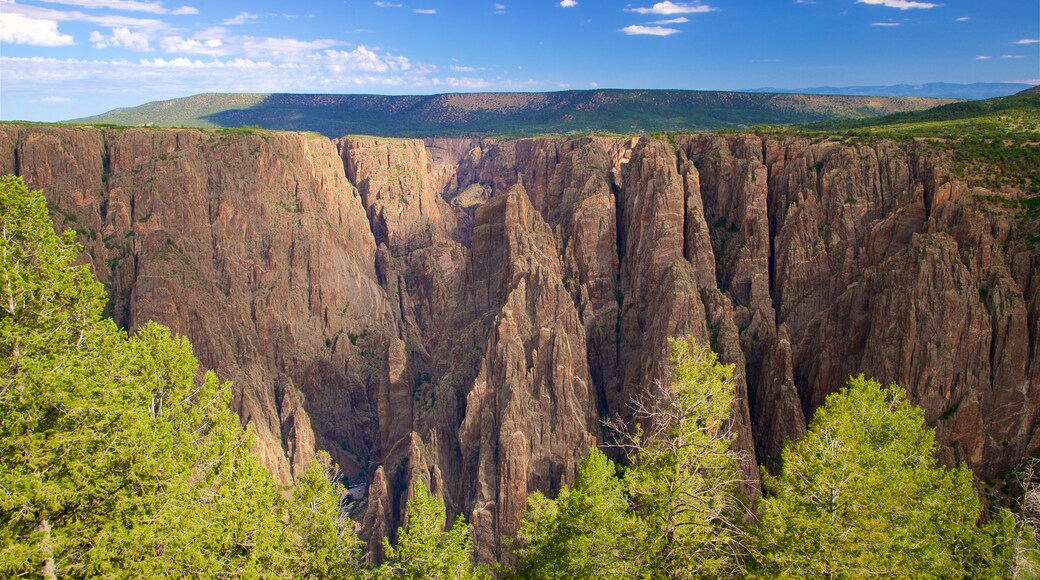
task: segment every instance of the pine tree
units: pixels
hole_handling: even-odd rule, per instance
[[[289,527],[297,541],[302,559],[295,567],[299,575],[314,578],[350,578],[360,574],[363,558],[363,544],[353,529],[353,525],[341,508],[347,492],[340,482],[339,472],[327,452],[322,451],[317,454],[308,468],[295,482],[291,497],[286,502]]]
[[[378,573],[379,577],[390,578],[397,577],[436,580],[459,580],[488,577],[485,569],[472,564],[474,549],[469,527],[460,513],[451,529],[445,530],[446,514],[444,503],[436,497],[429,494],[423,482],[416,479],[413,498],[407,502],[406,525],[398,530],[397,546],[391,546],[389,540],[384,538],[386,558]]]
[[[592,449],[588,457],[580,462],[573,487],[564,486],[555,499],[549,499],[538,491],[531,495],[519,530],[516,554],[519,560],[513,576],[520,578],[611,578],[638,577],[639,556],[645,533],[643,522],[629,511],[629,503],[613,462],[597,449]]]
[[[969,578],[1005,576],[1011,569],[1014,520],[1006,510],[997,514],[987,525],[978,526],[983,511],[975,490],[972,472],[965,465],[949,470],[937,463],[934,430],[925,427],[923,411],[910,404],[903,389],[895,385],[886,388],[861,376],[851,379],[843,390],[829,396],[813,418],[805,438],[786,446],[782,454],[782,472],[777,476],[763,475],[765,493],[759,505],[760,524],[755,528],[761,556],[761,573],[767,577],[862,577],[867,576]]]
[[[731,443],[734,435],[728,427],[734,392],[732,365],[723,365],[709,348],[700,345],[691,337],[669,339],[672,380],[666,385],[658,385],[649,398],[635,402],[637,426],[633,429],[616,421],[611,424],[622,436],[620,444],[628,455],[631,465],[625,472],[624,481],[637,513],[649,528],[643,555],[644,566],[652,576],[683,578],[702,576],[716,577],[736,573],[742,563],[745,535],[741,523],[749,512],[740,495],[739,485],[743,478]]]
[[[298,557],[281,515],[280,500],[270,476],[250,452],[252,440],[229,409],[230,383],[221,383],[211,371],[197,381],[198,364],[186,339],[173,337],[168,329],[149,322],[130,338],[102,315],[107,296],[88,268],[74,263],[80,251],[71,230],[55,235],[43,196],[28,191],[20,179],[10,176],[0,179],[0,519],[0,575],[89,576],[216,576],[290,573]]]

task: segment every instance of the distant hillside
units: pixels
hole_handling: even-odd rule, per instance
[[[1033,87],[1014,95],[986,100],[951,103],[923,111],[899,113],[872,119],[831,121],[796,127],[779,127],[778,131],[849,141],[881,138],[926,141],[950,153],[954,168],[977,183],[995,189],[1010,185],[1023,193],[1028,200],[1022,203],[1029,209],[1029,220],[1040,221],[1040,87]]]
[[[231,93],[216,94],[212,93],[164,101],[156,101],[133,107],[119,108],[100,115],[71,121],[77,122],[122,125],[127,126],[152,125],[163,127],[190,127],[205,128],[220,127],[217,123],[207,120],[206,117],[229,110],[249,108],[262,103],[269,94]]]
[[[998,135],[1040,132],[1040,87],[1031,87],[1014,95],[978,101],[968,101],[945,104],[926,110],[895,113],[875,118],[825,121],[807,125],[806,129],[828,132],[850,131],[875,133],[894,136],[961,138],[979,133],[994,133]]]
[[[909,84],[835,87],[831,86],[790,89],[767,88],[749,89],[748,92],[785,93],[829,95],[942,98],[974,100],[1008,96],[1029,88],[1029,84],[1013,83],[970,83],[966,84],[950,83],[925,83],[923,84]]]
[[[204,94],[117,110],[101,115],[72,121],[77,123],[198,127],[231,127],[258,126],[266,129],[313,131],[332,137],[353,134],[412,137],[419,136],[522,136],[595,132],[626,134],[667,131],[697,131],[744,128],[764,124],[792,124],[839,119],[852,119],[931,108],[951,100],[665,90],[592,90],[543,93],[482,93],[409,96],[290,94]]]

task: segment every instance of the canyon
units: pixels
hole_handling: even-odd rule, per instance
[[[968,463],[984,481],[997,478],[1040,449],[1040,251],[1010,192],[986,189],[955,171],[941,151],[913,141],[819,139],[734,133],[655,137],[538,138],[508,141],[471,138],[401,139],[237,130],[66,127],[0,124],[0,172],[20,174],[31,188],[44,190],[57,226],[77,230],[88,262],[109,290],[112,317],[130,331],[153,319],[190,338],[203,366],[234,382],[234,409],[254,433],[257,453],[279,483],[288,483],[320,449],[328,450],[351,482],[365,481],[369,490],[359,520],[373,550],[397,527],[415,477],[472,524],[480,561],[501,559],[531,491],[554,492],[573,479],[577,463],[592,446],[608,441],[602,419],[631,416],[631,402],[667,376],[667,336],[692,335],[736,367],[732,424],[750,495],[757,493],[759,465],[774,468],[785,440],[802,436],[813,411],[853,373],[902,384],[936,430],[944,464]]]

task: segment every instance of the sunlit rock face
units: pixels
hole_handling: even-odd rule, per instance
[[[757,489],[757,463],[774,466],[784,441],[804,434],[807,417],[853,373],[904,385],[937,431],[945,463],[968,462],[984,478],[999,474],[1040,449],[1036,428],[1040,391],[1040,255],[1019,232],[1021,224],[986,192],[951,175],[942,158],[916,146],[884,142],[868,146],[742,135],[693,135],[668,140],[611,138],[547,139],[496,142],[467,139],[326,138],[292,133],[0,126],[0,171],[18,173],[50,199],[56,224],[77,229],[87,259],[110,291],[112,316],[130,330],[154,319],[191,338],[202,364],[234,382],[234,408],[255,433],[257,452],[280,483],[288,483],[318,449],[328,449],[351,481],[371,482],[361,521],[367,538],[376,539],[396,529],[414,477],[472,523],[481,560],[498,559],[518,525],[528,492],[553,492],[573,478],[578,460],[604,439],[603,418],[632,415],[629,403],[657,380],[667,380],[666,337],[688,333],[709,344],[736,369],[733,422],[751,494]]]

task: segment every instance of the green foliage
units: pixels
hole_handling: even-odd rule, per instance
[[[91,574],[127,570],[139,576],[168,575],[195,575],[212,576],[284,569],[289,562],[283,558],[289,547],[277,508],[278,496],[269,474],[250,452],[251,440],[229,408],[230,383],[221,384],[210,370],[200,383],[195,380],[198,364],[186,339],[173,337],[168,329],[150,322],[133,336],[113,361],[118,383],[125,388],[133,419],[125,417],[110,431],[101,427],[98,432],[115,440],[128,436],[134,447],[121,457],[128,480],[124,498],[102,517],[99,537],[112,541],[111,547],[100,541],[91,548],[96,565]],[[105,396],[93,404],[105,404]]]
[[[983,511],[973,485],[973,474],[965,465],[949,471],[937,463],[934,431],[925,427],[923,411],[908,402],[905,391],[894,384],[886,389],[862,376],[851,379],[842,391],[828,397],[824,406],[817,410],[805,438],[784,447],[781,473],[774,477],[763,473],[764,495],[758,507],[761,520],[756,528],[762,575],[767,577],[880,576],[895,577],[993,577],[1005,575],[1011,568],[1010,538],[1014,535],[1014,521],[1007,512],[1001,512],[986,525],[978,526]]]
[[[377,578],[397,578],[458,580],[489,577],[485,568],[472,565],[474,549],[469,527],[460,513],[451,529],[445,530],[446,512],[444,504],[440,499],[429,494],[424,484],[416,479],[413,498],[407,502],[406,526],[398,529],[398,538],[396,547],[390,545],[389,539],[384,538],[386,557],[384,562],[377,572]]]
[[[310,561],[303,570],[293,570],[303,556],[297,551],[325,545],[290,505],[296,541],[283,521],[284,508],[270,476],[250,452],[251,440],[229,408],[230,383],[221,383],[211,371],[198,380],[198,365],[187,340],[154,323],[146,324],[130,338],[102,315],[107,295],[86,266],[73,265],[80,250],[71,230],[55,235],[42,195],[28,192],[20,179],[8,176],[0,180],[0,525],[0,575],[173,577],[296,574],[313,571]],[[295,494],[298,504],[314,497],[314,510],[329,508],[306,476]]]
[[[363,562],[363,543],[356,535],[352,523],[341,508],[347,492],[340,481],[340,474],[328,453],[323,451],[318,453],[306,471],[297,478],[290,497],[285,501],[289,528],[297,544],[300,561],[294,566],[298,575],[313,578],[345,578],[359,575]]]
[[[736,455],[731,449],[732,434],[728,425],[734,393],[733,366],[721,364],[710,349],[700,345],[690,336],[683,339],[669,339],[672,382],[655,393],[653,399],[637,403],[636,419],[642,425],[625,443],[632,465],[625,473],[626,486],[640,516],[649,527],[646,564],[655,576],[670,577],[718,576],[735,573],[740,569],[743,535],[739,522],[747,512],[740,498],[739,485],[742,479]]]
[[[527,578],[606,578],[646,576],[663,578],[714,577],[739,574],[746,537],[739,524],[748,513],[740,495],[741,472],[731,447],[732,435],[728,425],[734,393],[733,367],[720,364],[715,354],[690,337],[669,340],[672,380],[666,385],[657,384],[647,397],[634,402],[636,428],[617,419],[607,423],[618,435],[618,446],[626,452],[630,464],[619,481],[614,464],[596,449],[580,465],[573,489],[564,487],[554,501],[538,493],[531,495],[519,534],[516,576]]]
[[[952,169],[971,184],[994,189],[1011,186],[1024,194],[1023,205],[1031,209],[1040,195],[1040,93],[1025,92],[1014,95],[986,100],[953,103],[922,111],[898,113],[886,116],[859,120],[830,121],[794,128],[759,128],[765,132],[804,136],[814,140],[837,139],[847,142],[874,142],[880,139],[888,139],[927,143],[931,147],[948,155]],[[1035,221],[1040,213],[1031,210],[1026,217]]]
[[[573,488],[563,487],[555,499],[549,499],[538,491],[531,495],[519,530],[516,554],[518,561],[514,576],[518,578],[621,578],[638,576],[639,554],[645,532],[643,522],[629,511],[629,504],[613,462],[597,449],[592,449],[589,456],[580,463]]]
[[[89,522],[99,506],[106,506],[115,492],[125,486],[120,472],[125,465],[106,452],[109,439],[97,433],[96,427],[118,423],[128,406],[117,398],[108,407],[93,404],[109,384],[94,365],[94,359],[111,360],[120,343],[114,324],[96,324],[107,297],[86,266],[72,266],[79,251],[70,230],[60,237],[54,234],[43,196],[29,194],[21,180],[9,175],[0,180],[0,353],[0,516],[0,574],[8,576],[54,568],[54,555],[68,562],[66,569],[82,569],[86,549],[81,546],[83,530],[98,528]],[[81,473],[90,466],[100,477],[89,485],[83,485]],[[51,531],[56,524],[63,529]]]

